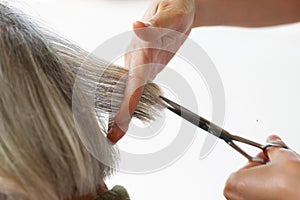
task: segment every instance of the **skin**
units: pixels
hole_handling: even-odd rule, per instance
[[[300,156],[292,150],[275,147],[270,147],[268,150],[269,163],[265,164],[261,164],[252,162],[247,164],[229,177],[225,185],[224,192],[225,197],[230,200],[252,199],[259,200],[279,200],[284,199],[295,200],[300,198]],[[267,142],[278,144],[284,144],[282,140],[277,136],[273,135],[268,137]],[[258,155],[263,157],[263,154]]]
[[[147,45],[157,43],[164,47],[167,40],[172,35],[164,34],[158,34],[150,28],[156,27],[172,29],[188,35],[192,28],[203,26],[215,26],[219,25],[226,26],[258,27],[278,25],[296,22],[300,22],[300,0],[158,0],[152,1],[142,20],[134,23],[133,28],[137,37],[133,39],[130,48],[134,47],[145,48],[141,50],[126,54],[126,63],[131,73],[131,78],[128,79],[124,100],[119,111],[115,117],[115,121],[108,136],[112,143],[115,143],[125,135],[132,115],[138,102],[143,89],[142,85],[147,81],[152,79],[160,72],[173,56],[163,51],[151,49],[147,49]],[[277,148],[268,148],[270,160],[268,164],[262,165],[255,163],[250,163],[231,175],[226,184],[224,191],[226,198],[231,200],[240,199],[273,199],[300,199],[300,187],[299,183],[300,177],[300,170],[299,157],[294,151]],[[137,66],[144,66],[152,62],[159,63],[157,70],[150,70],[144,67],[139,71]],[[276,136],[271,136],[268,140],[272,142],[283,142]],[[184,41],[184,38],[180,38],[181,40],[173,50],[178,49]],[[138,32],[142,28],[148,29],[148,32]]]
[[[192,28],[196,10],[194,2],[190,0],[186,1],[179,0],[175,0],[171,3],[170,1],[151,1],[151,5],[143,17],[143,21],[138,21],[133,24],[133,29],[136,35],[136,36],[132,41],[128,52],[125,57],[125,65],[129,68],[130,74],[125,91],[124,99],[114,119],[114,122],[108,135],[108,139],[113,143],[115,143],[124,136],[127,130],[133,113],[138,103],[143,90],[143,85],[154,79],[157,74],[166,66],[173,56],[169,51],[159,50],[161,48],[165,48],[174,52],[176,52],[185,40]],[[171,34],[164,30],[159,31],[154,27],[171,29],[178,32],[178,34]],[[179,20],[170,22],[170,17]],[[131,51],[135,49],[141,49],[139,50]]]
[[[291,23],[300,21],[300,1],[298,0],[231,0],[196,0],[196,15],[194,23],[194,27],[205,26],[212,26],[219,25],[232,26],[253,27],[257,27],[270,26]]]
[[[174,36],[165,32],[159,33],[154,28],[164,28],[173,30],[188,36],[192,28],[204,26],[214,26],[218,25],[231,26],[256,27],[278,25],[300,21],[300,0],[200,0],[156,0],[150,1],[150,5],[141,21],[137,21],[133,23],[133,29],[136,34],[132,41],[125,59],[125,65],[129,68],[130,74],[125,92],[124,99],[115,117],[114,124],[112,124],[107,138],[114,144],[124,136],[127,130],[133,113],[138,103],[143,90],[143,85],[148,81],[153,80],[158,73],[165,67],[174,55],[158,48],[170,48],[170,39],[177,42],[171,45],[172,52],[176,52],[180,48],[186,37],[178,35]],[[129,50],[140,48],[140,50],[133,52]],[[156,49],[152,48],[148,48],[155,45]]]

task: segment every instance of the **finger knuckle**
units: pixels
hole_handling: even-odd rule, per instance
[[[177,8],[175,12],[174,10],[173,17],[176,19],[180,19],[184,18],[187,14],[185,10],[182,8],[178,8],[178,10]]]
[[[227,180],[227,181],[224,188],[223,193],[223,194],[226,198],[230,198],[231,195],[233,190],[232,187],[233,187],[231,181]]]
[[[163,9],[171,7],[173,5],[171,1],[167,0],[163,0],[165,1],[161,1],[159,5],[160,8],[165,8]]]
[[[238,172],[231,174],[226,183],[224,188],[223,193],[225,197],[230,199],[233,196],[237,196],[237,194],[242,194],[246,187],[245,182],[244,182],[238,178]]]
[[[182,5],[179,5],[175,4],[171,1],[162,1],[159,6],[160,9],[167,11],[172,12],[172,16],[176,18],[180,18],[186,15],[187,13],[187,11],[186,6]]]

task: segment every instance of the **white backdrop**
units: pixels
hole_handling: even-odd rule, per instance
[[[300,82],[300,23],[288,26],[259,29],[230,28],[226,27],[198,28],[192,32],[190,38],[203,47],[215,64],[222,79],[225,90],[226,100],[226,118],[224,128],[232,132],[263,143],[269,133],[277,133],[294,149],[300,152],[299,134],[300,130],[299,116],[300,110],[300,96],[299,92]],[[118,173],[107,182],[109,188],[119,183],[127,188],[133,200],[172,199],[223,199],[223,187],[228,176],[247,161],[223,142],[219,142],[208,156],[203,160],[198,159],[201,146],[205,137],[205,132],[198,130],[199,134],[188,151],[174,164],[156,173],[137,175]],[[131,29],[132,22],[141,18],[149,2],[140,0],[36,0],[10,1],[41,21],[49,27],[78,44],[87,50],[92,51],[100,44],[115,35]],[[208,92],[204,84],[194,85],[193,89],[201,94],[199,113],[207,118],[211,117],[212,110]],[[125,148],[130,143],[130,151],[141,152],[154,151],[151,141],[145,145],[142,141],[132,142],[132,138],[124,138],[118,146]],[[165,136],[161,142],[160,148],[168,143],[173,136],[170,129],[165,129],[164,133],[170,134]],[[181,62],[175,58],[168,67],[181,67]]]

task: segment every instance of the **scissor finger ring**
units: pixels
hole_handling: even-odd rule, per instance
[[[270,147],[275,147],[289,149],[289,148],[286,144],[280,143],[268,143],[264,145],[263,148],[265,150]]]

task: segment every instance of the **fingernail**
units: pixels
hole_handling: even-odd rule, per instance
[[[153,24],[151,22],[147,21],[139,20],[141,21],[137,21],[144,24],[144,26],[149,27],[149,26],[153,26]]]
[[[267,142],[278,142],[282,141],[280,137],[276,135],[271,135],[267,138]]]
[[[107,137],[111,143],[112,142],[114,144],[116,144],[125,134],[125,132],[123,131],[114,123],[112,127],[109,132],[108,131]]]

